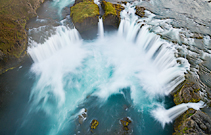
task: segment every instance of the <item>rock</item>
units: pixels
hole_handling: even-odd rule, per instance
[[[91,129],[96,129],[96,128],[99,124],[99,122],[97,120],[93,119],[91,123]]]
[[[37,16],[36,11],[37,9],[44,0],[16,0],[12,2],[7,0],[3,0],[0,3],[0,49],[3,54],[3,56],[1,53],[0,60],[0,74],[8,70],[13,68],[19,64],[20,64],[20,62],[24,60],[26,55],[27,41],[27,35],[25,30],[25,26],[28,19]]]
[[[144,11],[145,9],[146,8],[137,6],[135,7],[136,11],[135,14],[141,17],[144,17],[145,13]]]
[[[87,109],[84,109],[82,113],[78,116],[79,118],[79,123],[81,124],[86,120],[87,114]]]
[[[123,127],[124,132],[125,131],[128,131],[129,129],[129,125],[132,121],[127,117],[121,120],[120,121]]]
[[[200,101],[201,97],[200,99],[199,91],[200,89],[199,85],[198,85],[195,83],[186,81],[186,82],[179,91],[175,94],[174,95],[174,103],[177,105],[183,103],[193,102],[197,102]]]
[[[193,38],[198,39],[203,39],[203,35],[199,33],[195,33],[191,36],[189,37]]]
[[[190,109],[187,111],[175,121],[175,123],[174,127],[175,131],[174,135],[181,134],[196,134],[196,135],[200,134],[202,135],[211,134],[211,118],[206,114],[199,110],[198,111],[191,109]]]
[[[70,15],[74,24],[76,29],[78,30],[80,34],[82,34],[87,31],[94,29],[96,35],[98,23],[99,17],[99,9],[97,4],[96,4],[92,1],[85,0],[82,2],[78,3],[71,7],[71,13]]]
[[[120,17],[120,12],[125,8],[119,4],[113,4],[109,2],[107,2],[103,0],[101,5],[103,10],[104,10],[103,21],[104,25],[112,26],[116,28],[118,28],[121,18]]]

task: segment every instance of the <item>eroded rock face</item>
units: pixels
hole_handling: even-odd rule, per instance
[[[187,111],[175,121],[175,131],[174,135],[185,134],[199,135],[211,134],[211,118],[206,114],[201,111],[200,110],[196,111],[192,109],[190,109]]]

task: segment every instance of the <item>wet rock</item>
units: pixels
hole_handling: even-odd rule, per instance
[[[191,38],[199,39],[203,39],[203,35],[199,33],[194,33],[192,37],[191,35]]]
[[[80,125],[81,124],[86,120],[87,116],[87,109],[83,109],[82,113],[78,116],[79,120]]]
[[[92,130],[98,128],[96,127],[100,124],[99,123],[97,120],[93,119],[91,123],[91,128]]]
[[[84,0],[83,2],[77,3],[73,6],[72,6],[70,10],[71,10],[71,14],[70,15],[75,26],[75,27],[79,32],[81,34],[85,32],[90,30],[94,30],[95,35],[97,31],[98,22],[100,13],[99,14],[99,9],[97,4],[96,4],[92,1]]]
[[[185,83],[179,91],[175,94],[174,95],[174,101],[176,105],[183,103],[193,102],[197,102],[201,100],[199,99],[201,99],[199,94],[200,86],[197,84],[192,82],[186,81]]]
[[[119,4],[113,4],[109,2],[107,2],[103,0],[101,4],[102,8],[104,11],[105,12],[103,16],[103,21],[104,25],[112,26],[116,28],[118,28],[120,21],[120,12],[125,8]]]
[[[121,120],[120,121],[123,127],[124,132],[125,131],[129,131],[129,126],[132,121],[127,117]]]
[[[144,17],[145,13],[144,11],[145,9],[146,8],[137,6],[135,7],[136,11],[135,14],[141,17]]]
[[[175,131],[174,135],[181,134],[199,134],[203,135],[207,134],[211,134],[211,118],[206,114],[201,111],[200,110],[196,111],[192,109],[190,109],[187,111],[175,121],[175,126],[174,124]]]

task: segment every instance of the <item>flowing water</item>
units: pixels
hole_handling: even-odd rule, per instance
[[[172,121],[189,108],[199,109],[203,103],[197,103],[184,104],[170,108],[174,105],[172,99],[169,95],[172,90],[185,79],[184,74],[190,69],[190,65],[185,58],[176,57],[177,51],[171,42],[163,40],[157,35],[149,31],[150,26],[146,22],[136,16],[134,7],[129,4],[127,4],[121,14],[121,22],[118,30],[110,32],[104,32],[102,19],[99,20],[98,29],[98,37],[92,40],[83,40],[75,28],[73,28],[69,18],[57,22],[57,25],[47,25],[31,28],[29,31],[29,44],[28,53],[33,61],[32,65],[20,68],[22,72],[18,71],[14,71],[20,78],[17,83],[21,85],[26,85],[26,88],[18,87],[23,94],[25,89],[29,93],[22,96],[23,100],[19,101],[20,107],[18,110],[18,115],[14,118],[11,131],[4,129],[2,133],[10,134],[25,135],[32,134],[36,135],[41,134],[51,135],[82,134],[92,134],[90,130],[90,124],[93,119],[99,120],[99,126],[95,129],[93,134],[121,134],[123,128],[120,122],[122,118],[129,117],[132,121],[129,127],[129,133],[137,135],[141,134],[145,135],[154,134],[171,134],[173,131]],[[86,110],[87,116],[81,123],[78,116],[82,114]],[[58,11],[68,3],[59,2],[58,7]],[[146,20],[151,21],[150,15]],[[40,23],[39,18],[34,21]],[[14,113],[10,112],[7,117]]]

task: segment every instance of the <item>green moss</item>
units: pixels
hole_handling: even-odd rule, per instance
[[[112,3],[104,1],[102,1],[102,2],[104,6],[103,7],[105,14],[104,12],[104,16],[106,16],[110,14],[113,15],[117,15],[116,10]]]
[[[85,0],[85,1],[79,3],[71,7],[71,13],[70,15],[74,23],[79,23],[83,22],[83,20],[89,17],[92,17],[99,16],[99,11],[98,4],[97,6],[94,2],[88,1]]]

